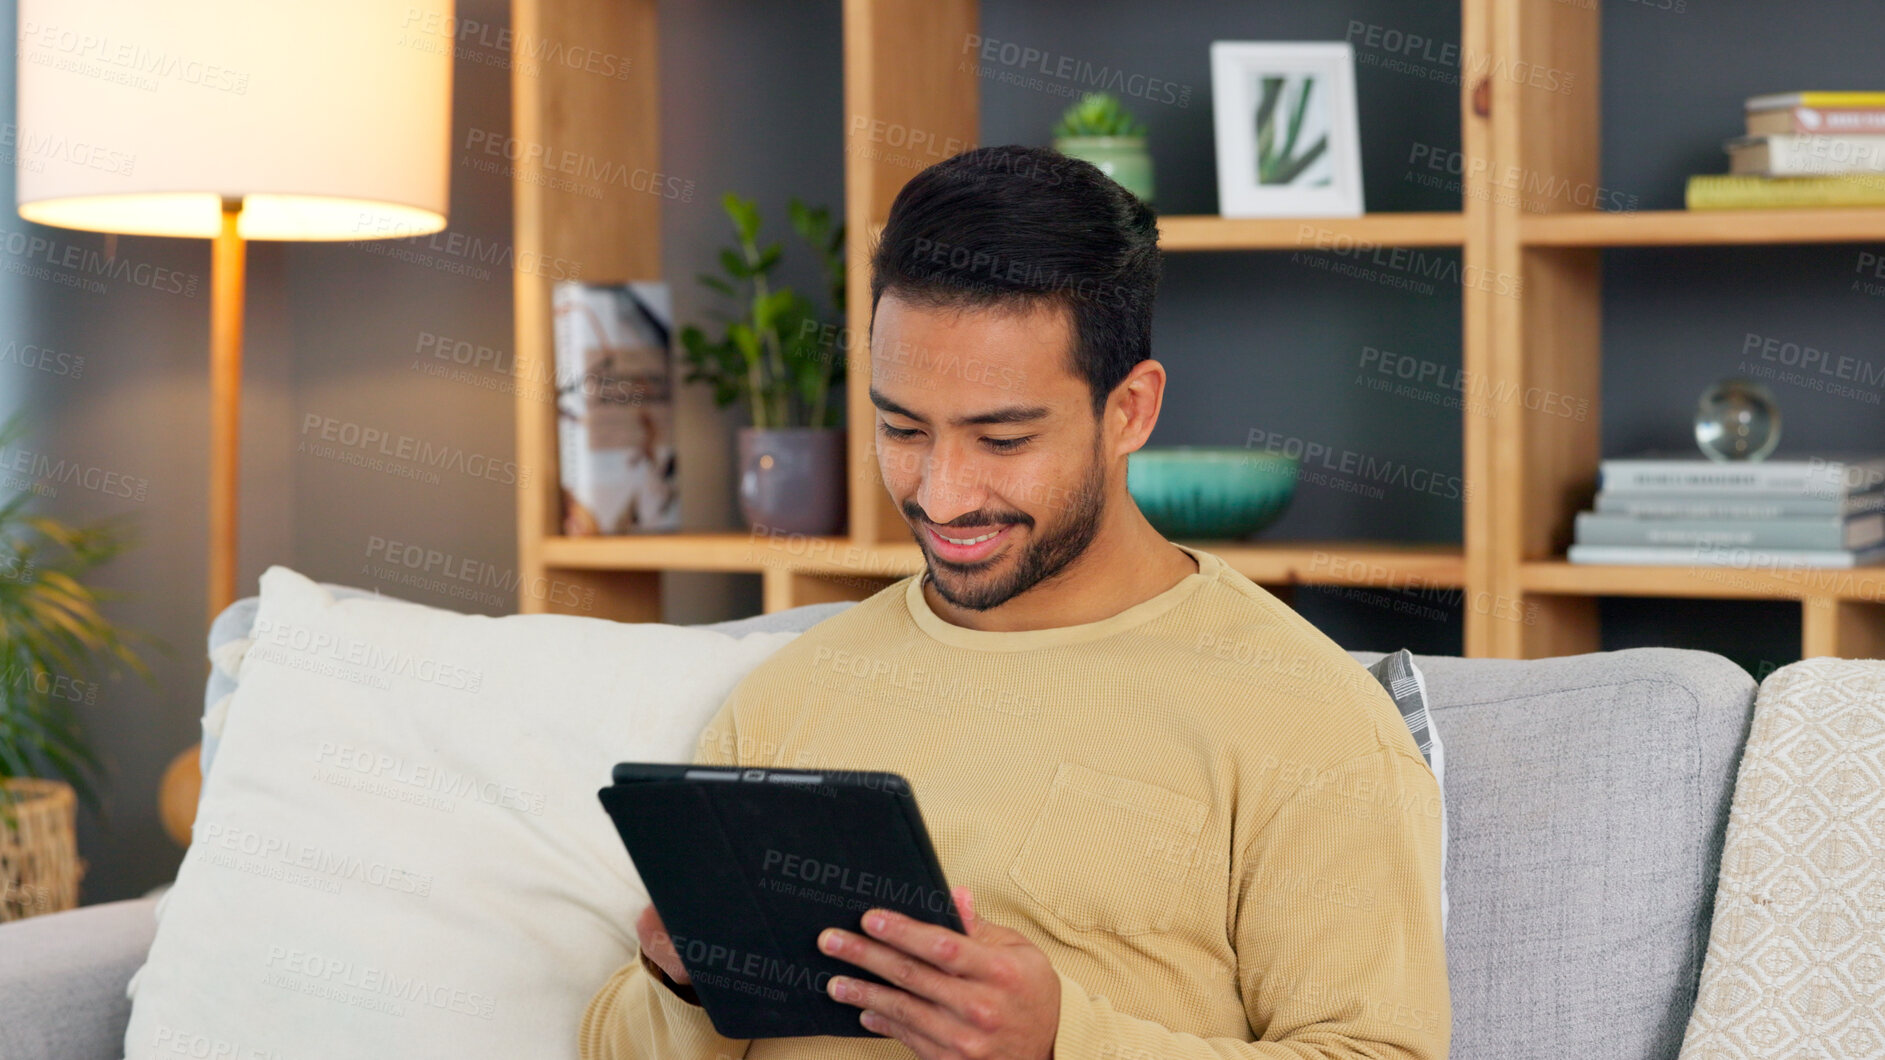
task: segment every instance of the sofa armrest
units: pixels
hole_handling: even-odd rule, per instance
[[[156,930],[155,898],[142,898],[83,907],[0,925],[0,1056],[12,1060],[121,1060],[131,1003],[125,990],[132,975],[144,962]]]

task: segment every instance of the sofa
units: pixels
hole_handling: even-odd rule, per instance
[[[1448,962],[1453,1018],[1452,1056],[1463,1060],[1599,1055],[1611,1060],[1677,1058],[1698,992],[1714,911],[1717,879],[1740,760],[1754,714],[1756,681],[1729,659],[1704,651],[1643,648],[1530,661],[1414,656],[1425,676],[1434,725],[1448,748],[1445,793],[1450,813]],[[124,987],[152,943],[154,897],[95,905],[0,926],[0,1056],[12,1060],[104,1060],[120,1057],[129,1008]],[[803,630],[850,605],[832,602],[706,627],[733,633]],[[257,602],[251,597],[231,606],[211,628],[211,650],[246,631]],[[1382,658],[1379,651],[1352,651],[1363,666]]]

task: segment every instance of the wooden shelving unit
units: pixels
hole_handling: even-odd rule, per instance
[[[1486,173],[1529,173],[1593,187],[1599,185],[1600,7],[1545,0],[1462,0],[1461,51],[1572,73],[1577,92],[1546,92],[1510,77],[1463,77],[1459,100],[1463,156],[1485,164],[1468,167],[1460,212],[1375,214],[1352,218],[1246,219],[1177,215],[1161,218],[1161,245],[1169,252],[1263,252],[1358,246],[1460,248],[1463,272],[1502,281],[1462,284],[1463,370],[1490,383],[1492,409],[1462,415],[1465,475],[1479,486],[1465,499],[1463,544],[1432,545],[1361,541],[1197,542],[1265,586],[1347,585],[1406,590],[1451,589],[1463,604],[1467,656],[1534,657],[1599,650],[1598,597],[1610,595],[1800,601],[1804,655],[1885,655],[1885,569],[1790,571],[1572,565],[1564,560],[1573,514],[1590,504],[1601,450],[1601,248],[1885,240],[1885,209],[1600,213],[1565,200],[1516,198],[1490,186]],[[757,572],[768,611],[812,602],[861,598],[920,568],[920,553],[878,481],[866,388],[847,390],[852,483],[849,524],[843,537],[780,539],[738,531],[593,539],[559,537],[553,408],[519,394],[518,462],[543,470],[519,503],[519,555],[526,586],[546,577],[597,589],[598,612],[631,621],[660,618],[659,571]],[[845,219],[852,234],[848,326],[858,336],[868,330],[868,250],[897,191],[917,170],[856,132],[876,128],[920,129],[934,142],[978,142],[979,84],[959,63],[959,42],[980,29],[977,0],[844,0]],[[630,59],[632,75],[618,82],[549,64],[517,64],[513,79],[515,136],[658,172],[656,0],[512,0],[515,40],[576,39]],[[598,200],[550,190],[527,155],[515,186],[516,252],[583,262],[583,278],[594,282],[661,277],[659,197],[628,192]],[[516,277],[517,371],[533,373],[552,356],[548,277],[521,269]],[[1570,395],[1589,404],[1582,419],[1541,412],[1530,394]],[[868,349],[853,348],[848,367],[852,380],[869,378]],[[548,594],[523,592],[522,610],[550,609]]]
[[[1335,218],[1226,218],[1214,216],[1177,215],[1160,218],[1160,248],[1168,252],[1312,249],[1318,244],[1348,247],[1365,244],[1383,247],[1458,247],[1464,244],[1466,228],[1463,215],[1456,213],[1404,213]]]
[[[1489,419],[1491,452],[1467,456],[1467,474],[1488,485],[1486,561],[1494,597],[1516,598],[1533,622],[1489,622],[1477,647],[1495,656],[1530,658],[1600,650],[1598,599],[1603,596],[1798,600],[1802,610],[1802,656],[1875,657],[1885,653],[1885,568],[1771,570],[1706,565],[1654,567],[1571,564],[1564,559],[1576,511],[1587,508],[1595,491],[1600,450],[1602,342],[1601,248],[1843,242],[1885,237],[1885,209],[1595,212],[1561,200],[1526,201],[1509,196],[1489,208],[1490,265],[1521,280],[1522,298],[1494,298],[1488,306],[1491,378],[1515,395],[1552,391],[1590,402],[1583,420],[1531,411],[1518,399]],[[1599,182],[1601,36],[1598,8],[1540,0],[1468,0],[1467,12],[1480,8],[1486,53],[1546,65],[1576,79],[1579,92],[1543,92],[1506,77],[1489,85],[1489,170],[1596,187]]]

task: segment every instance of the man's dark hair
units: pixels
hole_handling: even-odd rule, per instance
[[[1150,356],[1152,312],[1161,270],[1155,211],[1090,163],[1044,148],[1006,145],[972,149],[930,166],[905,184],[895,199],[871,261],[872,320],[884,291],[923,308],[1029,308],[1056,303],[1070,308],[1074,334],[1071,369],[1089,383],[1096,418],[1111,392],[1136,364]]]

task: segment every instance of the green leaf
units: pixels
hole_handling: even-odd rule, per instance
[[[115,626],[100,606],[115,595],[86,584],[90,571],[125,551],[135,537],[127,517],[78,526],[30,512],[31,494],[17,494],[0,501],[0,557],[9,561],[0,570],[0,776],[47,775],[68,782],[89,806],[97,806],[92,780],[102,769],[70,697],[74,688],[95,686],[99,676],[129,670],[151,680],[152,674],[132,645],[146,638]],[[22,421],[17,413],[0,426],[0,440],[19,439]]]
[[[756,240],[760,222],[756,200],[742,198],[729,190],[723,198],[724,209],[733,222],[741,244],[750,244]]]
[[[729,328],[729,336],[737,348],[750,364],[759,360],[761,353],[759,338],[753,327],[744,323],[736,323]]]
[[[1322,155],[1328,146],[1328,139],[1325,135],[1305,153],[1296,159],[1280,164],[1274,173],[1275,183],[1287,184],[1292,182]]]
[[[1089,93],[1065,111],[1055,128],[1055,135],[1061,137],[1109,136],[1144,136],[1144,126],[1126,110],[1118,99],[1108,92]]]
[[[777,291],[772,295],[755,299],[753,305],[753,319],[754,329],[761,334],[776,331],[777,302]]]
[[[1294,155],[1295,148],[1306,113],[1309,100],[1315,84],[1314,76],[1304,77],[1302,90],[1298,97],[1296,106],[1292,113],[1281,155],[1286,160]]]
[[[809,242],[816,243],[815,215],[799,198],[793,197],[788,201],[788,213],[790,221],[795,231]]]

